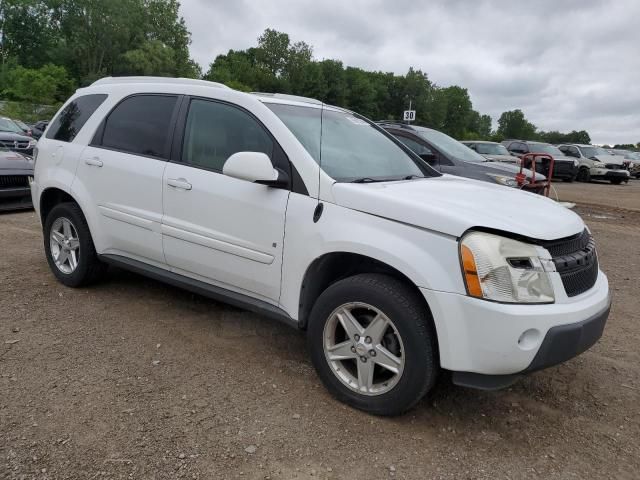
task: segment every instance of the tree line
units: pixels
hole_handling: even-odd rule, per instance
[[[552,143],[590,143],[589,134],[583,130],[566,133],[539,131],[520,110],[506,111],[499,117],[495,131],[491,117],[474,109],[468,90],[457,85],[442,87],[431,81],[426,72],[412,67],[403,75],[346,66],[338,59],[314,59],[312,46],[303,41],[293,42],[287,33],[266,29],[253,47],[242,50],[231,50],[215,58],[204,75],[197,63],[190,58],[189,48],[191,36],[179,11],[180,3],[174,0],[0,0],[0,99],[51,105],[62,103],[77,88],[104,76],[146,75],[200,78],[223,83],[238,90],[285,93],[316,98],[330,104],[349,108],[375,120],[399,120],[410,103],[417,113],[416,124],[440,130],[458,139],[500,140],[510,138],[546,141]]]

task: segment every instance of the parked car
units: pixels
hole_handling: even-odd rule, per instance
[[[43,120],[44,121],[39,121],[32,126],[32,133],[34,138],[39,139],[43,134],[47,127],[49,123],[49,121]]]
[[[513,163],[519,165],[520,165],[520,160],[517,156],[510,153],[505,146],[497,142],[483,141],[463,141],[462,143],[486,158],[487,160],[499,162]]]
[[[454,139],[441,132],[423,127],[397,123],[381,123],[380,125],[433,167],[440,172],[515,188],[519,187],[516,176],[520,171],[520,167],[512,164],[497,162],[486,158]],[[539,186],[535,186],[529,189],[536,193],[543,193],[543,187],[541,183],[546,179],[542,174],[536,174],[536,181]],[[525,170],[526,177],[531,181],[533,171]]]
[[[591,145],[575,144],[564,144],[558,146],[559,150],[568,157],[572,157],[578,159],[579,163],[579,169],[577,177],[577,181],[588,182],[593,179],[606,180],[617,185],[623,182],[628,182],[630,175],[622,159],[609,153],[601,147]]]
[[[551,155],[554,159],[553,179],[560,179],[564,181],[570,182],[576,179],[579,163],[577,159],[571,158],[566,156],[556,147],[547,143],[529,141],[515,140],[508,140],[500,142],[506,147],[508,151],[516,155],[521,158],[528,153],[539,153]]]
[[[635,152],[627,150],[619,149],[613,149],[608,152],[610,153],[623,158],[628,170],[629,170],[630,176],[640,179],[640,152]]]
[[[23,133],[24,134],[31,137],[33,135],[32,128],[20,120],[12,119],[12,120],[20,129]]]
[[[14,122],[7,118],[0,117],[0,146],[19,153],[31,156],[33,154],[33,150],[37,142],[33,138],[26,136]]]
[[[27,157],[4,148],[0,148],[0,211],[13,210],[17,209],[32,208],[30,185],[30,181],[33,177],[34,163],[31,157]]]
[[[38,145],[32,197],[43,226],[46,259],[55,277],[65,286],[78,287],[98,280],[108,265],[116,265],[283,321],[306,332],[311,359],[322,382],[338,399],[373,414],[396,415],[415,405],[434,384],[441,369],[450,370],[455,384],[496,389],[512,384],[520,375],[558,364],[590,348],[601,336],[611,307],[607,276],[600,272],[594,239],[579,216],[548,198],[437,172],[384,130],[358,114],[311,99],[273,94],[247,94],[213,83],[196,80],[148,78],[103,79],[77,92],[62,108]]]

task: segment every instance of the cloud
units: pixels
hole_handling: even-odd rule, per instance
[[[529,120],[544,130],[588,129],[595,143],[627,143],[640,141],[640,29],[636,26],[640,13],[640,2],[636,0],[544,0],[517,2],[509,0],[439,0],[424,2],[413,0],[264,0],[182,0],[182,13],[193,36],[192,55],[206,70],[215,57],[232,49],[244,49],[255,45],[257,38],[266,27],[289,33],[294,41],[304,40],[313,46],[316,58],[334,58],[352,66],[404,74],[412,66],[426,71],[431,80],[442,87],[455,84],[468,88],[475,108],[497,119],[503,111],[521,107]]]

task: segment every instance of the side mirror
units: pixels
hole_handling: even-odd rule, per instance
[[[434,153],[430,152],[426,153],[422,153],[419,155],[422,159],[428,163],[432,163],[436,160],[436,156]]]
[[[278,187],[285,186],[288,182],[288,176],[283,172],[273,167],[271,161],[267,155],[261,152],[237,152],[228,158],[223,167],[223,174],[238,179],[269,186]]]

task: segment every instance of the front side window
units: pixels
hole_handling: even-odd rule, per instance
[[[433,153],[429,148],[418,142],[410,138],[403,136],[399,135],[395,135],[397,139],[401,141],[405,145],[418,155],[427,155]]]
[[[171,121],[177,100],[177,96],[151,95],[139,95],[125,99],[112,111],[105,122],[101,145],[106,148],[133,154],[161,158],[168,158],[171,134]]]
[[[267,154],[271,159],[274,147],[273,141],[260,124],[246,112],[236,107],[227,104],[204,100],[194,99],[191,103],[186,124],[182,156],[183,161],[191,165],[221,172],[225,163],[230,156],[239,152],[261,152]]]
[[[418,127],[417,130],[419,135],[425,139],[436,148],[447,156],[467,162],[486,162],[486,159],[470,148],[445,134],[439,131]]]
[[[66,142],[72,142],[85,124],[97,109],[107,98],[107,94],[93,94],[79,97],[70,102],[60,113],[53,122],[46,135],[47,138]]]
[[[398,180],[408,177],[422,177],[437,174],[427,167],[421,168],[415,159],[391,139],[372,124],[355,114],[330,108],[323,109],[315,107],[265,103],[280,119],[294,135],[312,157],[330,177],[340,182],[358,181],[364,179],[376,181],[391,180]]]

